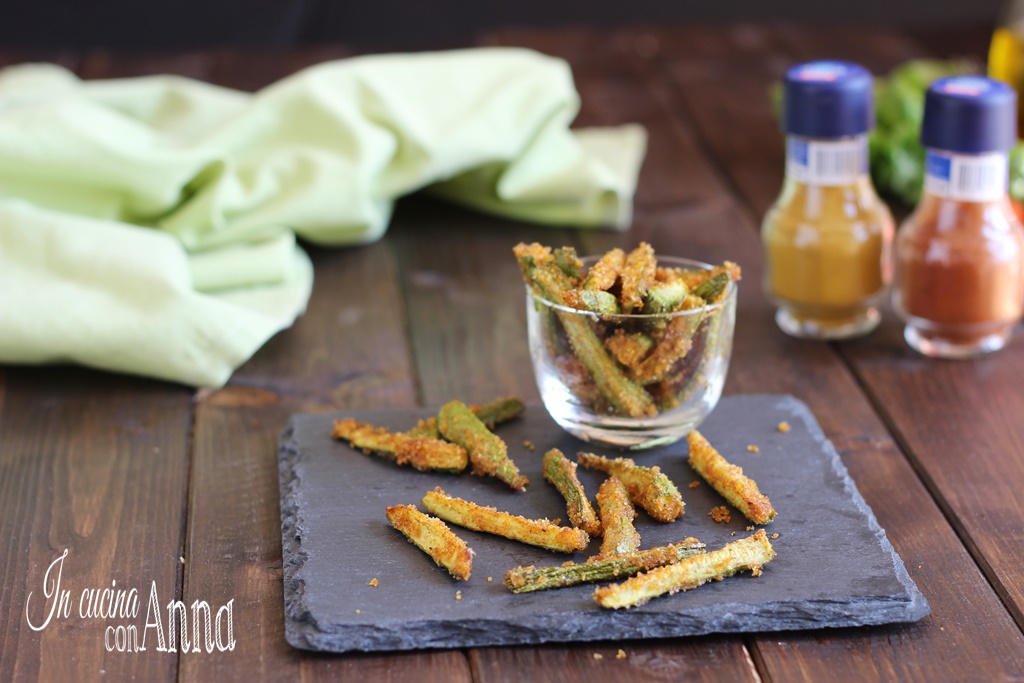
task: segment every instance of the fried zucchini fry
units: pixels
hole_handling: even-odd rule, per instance
[[[591,267],[582,285],[583,289],[605,291],[611,288],[618,279],[625,264],[626,256],[625,252],[619,248],[614,248],[608,252]]]
[[[603,315],[613,315],[621,312],[617,298],[609,292],[600,290],[571,289],[562,293],[562,303],[572,308],[589,311]]]
[[[506,483],[514,489],[521,490],[528,484],[528,479],[520,473],[516,465],[507,455],[507,447],[503,440],[493,434],[479,418],[461,401],[451,401],[441,408],[438,418],[439,429],[444,438],[463,447],[468,454],[473,474],[494,476]]]
[[[585,530],[572,527],[561,527],[546,520],[531,520],[477,504],[445,494],[441,488],[437,487],[425,495],[422,502],[429,512],[447,521],[469,529],[493,534],[556,551],[569,553],[584,549],[590,540]]]
[[[354,448],[360,449],[367,453],[375,453],[393,461],[400,465],[410,465],[419,471],[438,471],[454,473],[462,472],[468,464],[468,453],[460,446],[437,438],[427,437],[410,437],[405,434],[388,432],[385,428],[358,422],[350,417],[342,420],[335,420],[332,437],[336,439],[349,441]]]
[[[642,508],[655,519],[662,522],[672,522],[683,514],[685,507],[678,489],[670,479],[657,467],[638,466],[632,459],[626,458],[609,459],[595,454],[580,452],[578,456],[578,462],[586,468],[598,469],[616,477],[622,481],[633,503]]]
[[[633,577],[621,583],[595,589],[594,599],[602,607],[616,609],[642,605],[654,597],[692,589],[712,580],[721,580],[744,570],[751,570],[754,576],[760,576],[762,567],[774,557],[775,553],[763,529],[759,530],[751,536],[731,543],[718,550],[691,556],[676,563],[659,567]]]
[[[597,497],[603,531],[603,538],[599,558],[605,558],[615,555],[635,552],[640,546],[641,538],[633,524],[636,513],[625,487],[617,477],[611,476],[601,484]]]
[[[566,501],[568,518],[573,526],[581,528],[591,536],[598,536],[602,534],[602,525],[576,474],[577,465],[566,458],[562,452],[557,449],[551,449],[545,455],[543,461],[543,474],[545,479],[553,484]]]
[[[627,368],[632,368],[636,366],[644,359],[654,346],[654,342],[650,336],[639,332],[627,333],[621,328],[617,328],[613,334],[604,340],[604,346],[615,359],[619,363]]]
[[[576,356],[587,370],[604,398],[621,414],[634,417],[655,415],[657,411],[651,397],[627,377],[612,358],[607,355],[602,343],[588,321],[582,316],[561,311],[556,312]],[[546,266],[529,270],[531,281],[541,296],[550,301],[560,301],[562,293],[571,288],[568,278],[557,268]]]
[[[444,566],[455,579],[468,580],[470,576],[474,551],[467,546],[465,542],[456,536],[443,521],[420,512],[414,505],[399,505],[386,508],[387,520],[412,543],[429,555],[440,566]]]
[[[470,410],[492,431],[498,424],[514,419],[524,412],[525,406],[521,400],[515,397],[506,397],[481,406],[477,405],[469,406]],[[434,416],[418,422],[417,426],[405,433],[409,437],[429,436],[436,438],[442,438],[438,426],[438,417]]]
[[[662,380],[671,372],[675,363],[686,356],[693,346],[693,335],[703,316],[701,313],[673,318],[667,325],[663,336],[647,357],[630,371],[630,378],[643,385],[653,384]]]
[[[627,255],[621,275],[622,285],[620,297],[623,312],[629,313],[642,309],[643,301],[648,289],[654,281],[655,271],[657,266],[653,249],[647,242],[641,242],[636,248]]]
[[[689,448],[689,465],[723,497],[734,506],[749,520],[757,524],[767,524],[773,520],[777,514],[768,497],[760,493],[756,482],[744,475],[741,468],[728,462],[698,431],[694,430],[687,437]]]
[[[681,560],[704,551],[705,545],[692,537],[678,543],[601,559],[592,559],[580,564],[568,563],[559,566],[547,567],[523,566],[508,570],[504,576],[504,583],[514,594],[565,587],[579,584],[613,579],[632,575]]]

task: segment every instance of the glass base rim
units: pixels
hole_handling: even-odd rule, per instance
[[[904,338],[909,346],[915,351],[927,357],[955,360],[966,360],[997,351],[1005,347],[1012,335],[1012,328],[982,336],[976,340],[969,343],[959,343],[932,336],[925,336],[918,327],[908,323],[904,329]]]
[[[840,325],[822,325],[811,321],[798,319],[787,308],[778,308],[775,315],[776,324],[783,332],[794,338],[824,340],[838,340],[859,338],[865,336],[875,330],[881,322],[881,314],[876,307],[870,307],[860,315],[855,317],[848,323]]]
[[[551,415],[555,422],[568,433],[583,442],[607,447],[633,451],[642,451],[673,444],[681,440],[697,428],[698,424],[673,425],[669,427],[657,427],[626,429],[570,420]]]

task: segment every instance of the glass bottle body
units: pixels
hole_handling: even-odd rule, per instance
[[[761,229],[766,258],[765,291],[778,308],[776,320],[781,329],[792,336],[822,339],[842,339],[866,334],[876,327],[880,319],[878,308],[891,278],[891,252],[894,224],[888,207],[878,198],[865,169],[843,183],[825,185],[798,180],[789,170],[780,197],[766,215]]]
[[[896,244],[896,283],[893,294],[893,306],[906,323],[904,335],[909,345],[924,355],[947,358],[966,358],[1003,348],[1024,311],[1024,232],[1006,196],[986,201],[964,201],[941,196],[926,191],[916,210],[901,227]]]

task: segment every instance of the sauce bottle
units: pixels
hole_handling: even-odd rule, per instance
[[[999,24],[993,33],[989,47],[988,62],[988,75],[995,79],[1008,83],[1020,94],[1024,86],[1024,0],[1014,0],[1005,4]],[[1021,129],[1021,100],[1019,96],[1017,113],[1018,129]]]
[[[925,187],[919,206],[901,228],[896,242],[897,280],[893,298],[894,308],[906,322],[904,336],[913,349],[932,357],[964,358],[1003,348],[1024,310],[1024,230],[1012,209],[1007,195],[1009,150],[1016,142],[1016,92],[1005,83],[978,76],[957,76],[936,80],[926,93],[921,140],[926,149]]]
[[[782,125],[787,138],[787,163],[782,193],[763,220],[762,239],[766,256],[765,292],[777,307],[776,322],[783,331],[798,338],[839,339],[864,335],[876,327],[881,317],[877,307],[891,278],[891,245],[895,226],[888,208],[877,196],[868,172],[868,133],[874,125],[873,85],[870,73],[857,64],[837,61],[820,61],[796,65],[785,74]]]

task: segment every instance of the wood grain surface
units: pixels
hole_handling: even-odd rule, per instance
[[[549,228],[489,217],[421,195],[400,202],[387,236],[375,245],[331,250],[310,247],[317,277],[309,309],[293,328],[276,336],[219,391],[195,393],[179,386],[70,368],[0,368],[0,656],[0,680],[355,680],[382,681],[657,680],[1010,680],[1024,678],[1024,571],[1020,564],[1024,506],[1018,491],[1024,478],[1024,344],[1019,337],[1001,354],[970,363],[932,362],[910,353],[891,311],[878,331],[862,341],[823,345],[788,338],[775,328],[772,308],[760,291],[762,263],[757,224],[781,186],[784,152],[767,89],[792,62],[815,57],[853,58],[880,74],[909,57],[980,53],[985,41],[976,30],[941,36],[884,29],[806,27],[781,25],[663,28],[508,30],[481,37],[479,44],[525,45],[570,61],[582,99],[580,126],[642,122],[651,137],[630,231],[620,233]],[[524,295],[510,247],[520,240],[576,245],[583,254],[648,240],[659,252],[715,261],[734,259],[744,267],[733,360],[726,392],[792,392],[810,406],[933,609],[932,616],[909,626],[756,636],[375,655],[321,656],[295,651],[284,642],[276,436],[291,412],[439,404],[455,397],[475,402],[510,393],[538,400],[526,343]],[[31,590],[33,618],[45,568],[68,547],[62,580],[72,588],[158,585],[163,600],[235,602],[236,650],[216,654],[107,653],[99,623],[68,619],[37,633],[25,623],[25,599]],[[342,45],[273,53],[229,49],[181,54],[61,53],[26,55],[0,52],[0,65],[48,58],[91,78],[173,72],[252,91],[307,65],[351,53]]]

